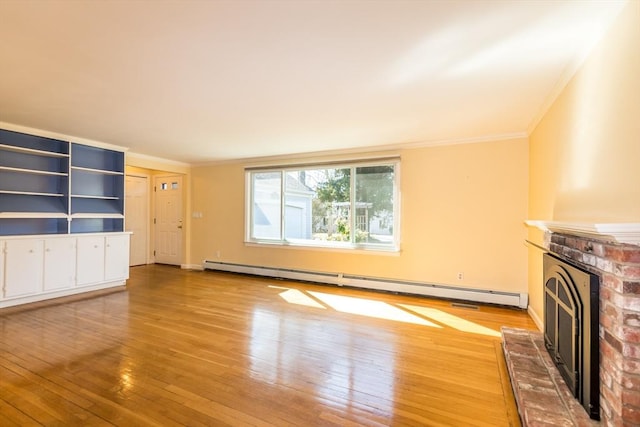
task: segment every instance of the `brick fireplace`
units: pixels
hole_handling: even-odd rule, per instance
[[[572,261],[587,270],[600,276],[600,324],[599,333],[600,349],[601,419],[604,424],[613,426],[626,425],[640,425],[640,246],[600,241],[592,238],[554,232],[550,237],[549,252]]]
[[[607,233],[575,232],[569,227],[549,227],[528,223],[539,227],[546,231],[545,249],[556,256],[600,277],[599,299],[600,409],[601,424],[607,426],[640,426],[640,241],[635,230],[640,230],[640,224],[631,224],[633,231],[631,239],[626,232],[612,237]],[[580,421],[574,424],[583,425]]]

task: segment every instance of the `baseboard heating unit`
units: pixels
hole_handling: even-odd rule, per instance
[[[285,279],[304,281],[341,286],[346,286],[435,297],[440,298],[513,306],[526,309],[528,304],[528,294],[470,288],[466,288],[437,284],[357,276],[335,273],[316,272],[292,269],[275,268],[229,263],[205,260],[203,266],[205,270],[214,270]]]

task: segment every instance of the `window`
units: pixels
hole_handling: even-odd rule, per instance
[[[398,250],[397,224],[399,217],[398,188],[397,182],[398,178],[399,159],[394,158],[369,162],[360,162],[352,164],[321,164],[314,166],[255,169],[247,169],[247,241],[257,243],[268,243],[390,250]]]

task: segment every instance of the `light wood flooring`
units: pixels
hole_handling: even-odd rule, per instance
[[[502,325],[535,329],[534,324],[524,311],[497,307],[457,308],[447,301],[214,272],[191,272],[168,266],[152,265],[132,268],[126,291],[31,309],[0,311],[0,426],[122,425],[257,426],[505,426],[518,424],[500,345],[499,329]]]

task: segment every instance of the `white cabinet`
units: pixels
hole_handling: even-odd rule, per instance
[[[0,300],[4,298],[4,279],[5,273],[4,275],[5,255],[5,242],[1,240],[0,241]]]
[[[109,281],[127,279],[129,276],[129,244],[130,236],[128,235],[123,235],[105,236],[105,275],[104,280]]]
[[[102,233],[78,235],[38,236],[6,236],[0,239],[0,308],[111,287],[125,285],[128,275],[129,242],[130,232]]]
[[[71,288],[75,285],[76,261],[76,239],[72,238],[58,238],[54,239],[48,239],[44,240],[44,291],[50,291]]]
[[[39,239],[23,239],[21,240],[7,240],[5,243],[4,266],[5,272],[4,297],[9,298],[34,294],[41,293],[43,289],[43,255],[44,241]]]
[[[88,235],[77,237],[77,286],[83,286],[103,281],[104,277],[105,257],[105,237],[101,235]]]

